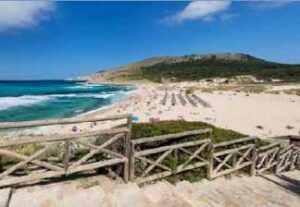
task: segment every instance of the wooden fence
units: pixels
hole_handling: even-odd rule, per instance
[[[248,137],[225,142],[217,143],[219,144],[214,144],[212,149],[210,153],[211,153],[210,168],[210,173],[209,178],[211,179],[228,174],[235,172],[244,168],[250,167],[252,176],[255,172],[255,156],[256,158],[255,151],[255,137]]]
[[[256,168],[256,172],[257,174],[261,174],[269,170],[275,170],[278,160],[278,153],[280,150],[280,143],[273,143],[271,144],[257,148],[257,153]]]
[[[130,180],[134,182],[141,183],[158,179],[185,171],[209,165],[208,156],[202,152],[207,152],[211,144],[211,137],[212,129],[202,129],[200,130],[191,131],[180,133],[139,139],[131,141]],[[207,135],[207,138],[202,139],[200,135]]]
[[[103,168],[119,166],[123,169],[122,175],[125,182],[130,181],[138,183],[148,182],[184,172],[201,168],[206,170],[208,179],[214,179],[221,176],[241,171],[248,172],[252,175],[259,175],[267,171],[277,173],[300,168],[300,149],[292,145],[281,147],[278,142],[257,148],[256,137],[247,137],[214,144],[213,139],[213,130],[209,128],[159,136],[131,140],[131,115],[121,115],[117,116],[95,119],[67,119],[47,121],[38,121],[18,123],[0,123],[0,129],[10,129],[82,123],[88,122],[95,123],[116,120],[125,120],[123,124],[109,130],[96,130],[88,132],[75,132],[70,135],[63,135],[24,137],[20,140],[0,145],[0,187],[14,185],[49,178],[69,175]],[[32,153],[25,152],[28,145]]]
[[[205,168],[207,172],[207,178],[211,180],[221,176],[239,172],[248,172],[251,176],[263,174],[266,171],[277,173],[300,168],[300,149],[292,145],[285,147],[281,147],[279,143],[274,143],[260,147],[257,146],[257,137],[249,137],[213,144],[212,139],[212,129],[202,129],[200,130],[190,131],[181,133],[145,138],[131,141],[130,170],[130,181],[140,183],[152,181],[189,170],[193,170],[197,168]],[[199,139],[195,139],[194,135],[205,135],[206,137],[199,137]]]
[[[72,124],[90,122],[95,123],[99,122],[123,119],[127,120],[125,126],[121,126],[108,130],[100,130],[88,132],[78,132],[68,135],[55,135],[46,137],[44,136],[24,137],[20,140],[0,145],[0,161],[7,162],[5,166],[0,167],[0,187],[7,186],[48,178],[60,176],[67,176],[71,174],[92,170],[113,165],[122,164],[124,168],[123,179],[128,182],[129,162],[128,163],[131,127],[131,120],[130,115],[123,115],[98,119],[69,119],[46,121],[39,121],[19,123],[6,123],[0,124],[0,129],[9,129],[57,125]],[[34,152],[29,154],[25,152],[27,148]],[[119,150],[121,145],[123,149]],[[89,141],[93,138],[93,142]]]

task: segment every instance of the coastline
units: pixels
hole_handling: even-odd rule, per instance
[[[139,90],[143,89],[140,86],[134,85],[129,85],[137,88],[133,90],[128,92],[126,96],[126,97],[123,98],[123,100],[118,101],[107,106],[100,107],[100,108],[89,111],[82,114],[80,114],[74,117],[75,118],[88,117],[92,116],[96,116],[101,113],[104,113],[112,109],[118,105],[119,104],[123,102],[128,100],[130,96],[134,94],[139,92]],[[124,86],[130,86],[128,85],[121,85]],[[112,84],[107,84],[110,85],[114,85]],[[120,84],[117,86],[121,86]]]
[[[300,131],[300,96],[295,94],[287,94],[283,92],[283,89],[293,90],[300,87],[300,84],[277,85],[274,86],[264,85],[264,91],[253,91],[253,86],[244,89],[245,85],[235,86],[232,88],[227,86],[227,90],[220,90],[223,86],[216,84],[212,84],[204,86],[197,82],[183,82],[179,83],[157,84],[155,83],[135,84],[136,89],[132,91],[121,100],[108,106],[103,107],[75,116],[88,118],[97,117],[105,117],[113,115],[128,114],[132,114],[134,118],[134,122],[151,122],[173,120],[198,121],[205,122],[221,128],[232,130],[252,136],[257,136],[261,138],[290,135],[299,135]],[[68,134],[73,133],[71,129],[75,126],[81,131],[107,129],[123,123],[122,121],[116,122],[109,121],[97,126],[93,126],[89,123],[72,125],[45,127],[41,127],[26,131],[26,134],[35,135]],[[200,97],[203,102],[207,103],[211,107],[208,107],[195,100],[197,106],[194,106],[185,93],[192,90],[192,94]],[[179,99],[181,93],[187,103],[184,106]],[[165,103],[162,103],[166,93],[168,94]],[[177,103],[172,103],[174,100],[173,95]],[[18,136],[14,133],[13,136]]]
[[[269,137],[289,135],[299,135],[300,130],[300,96],[293,94],[286,94],[281,89],[288,89],[299,88],[300,84],[277,85],[273,86],[266,85],[265,91],[243,91],[231,89],[223,91],[221,90],[208,91],[199,89],[199,83],[195,83],[181,82],[182,83],[160,84],[141,84],[138,89],[123,100],[104,109],[99,109],[87,115],[89,116],[104,117],[113,114],[129,113],[139,120],[136,122],[149,122],[152,120],[166,121],[164,120],[175,120],[198,121],[205,122],[220,127],[237,131],[246,134],[263,138]],[[185,106],[180,106],[177,95],[190,88],[195,88],[194,93],[210,104],[212,108],[203,107],[199,102],[196,108],[189,103]],[[164,107],[161,103],[166,91],[169,95],[166,105]],[[172,106],[171,99],[173,93],[177,99],[177,104]],[[215,84],[213,87],[218,88]]]

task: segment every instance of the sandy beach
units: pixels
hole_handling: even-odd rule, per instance
[[[153,122],[167,120],[175,120],[198,121],[206,122],[216,126],[237,131],[249,135],[263,137],[261,138],[285,135],[300,135],[300,96],[281,93],[277,94],[267,92],[263,93],[253,93],[230,91],[217,91],[210,93],[201,92],[200,90],[195,90],[189,95],[185,95],[186,83],[182,83],[175,86],[173,84],[157,85],[152,84],[143,86],[125,100],[117,104],[110,108],[92,113],[86,116],[106,116],[114,114],[132,113],[135,122]],[[281,89],[291,88],[291,86],[277,86]],[[275,87],[271,87],[270,91],[279,90]],[[295,85],[296,88],[300,86]]]
[[[201,90],[198,83],[190,83],[184,82],[176,84],[145,84],[137,86],[137,90],[129,94],[127,98],[108,107],[103,108],[81,115],[76,118],[85,117],[104,117],[121,114],[133,114],[133,122],[155,122],[169,120],[199,121],[208,123],[218,127],[234,130],[244,134],[264,138],[287,135],[300,135],[300,96],[295,94],[287,94],[282,91],[300,88],[298,84],[290,85],[267,86],[265,92],[254,93],[231,89],[223,91],[203,92],[206,90]],[[112,127],[126,123],[126,119],[117,121],[109,121],[98,123],[85,123],[73,125],[49,126],[15,131],[8,134],[3,135],[4,139],[13,139],[22,135],[34,136],[39,135],[66,134],[104,129],[108,129]],[[217,86],[214,84],[207,88]]]

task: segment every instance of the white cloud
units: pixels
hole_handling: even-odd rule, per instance
[[[231,2],[226,0],[227,1],[194,1],[188,4],[184,9],[184,10],[172,17],[172,20],[179,22],[181,22],[187,20],[194,20],[198,19],[204,21],[210,20],[214,17],[213,16],[229,8]]]
[[[21,28],[34,26],[42,20],[46,19],[49,13],[54,10],[54,3],[49,1],[0,1],[0,31],[8,30],[15,28]]]

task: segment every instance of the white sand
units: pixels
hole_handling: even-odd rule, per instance
[[[205,117],[212,118],[206,121],[214,125],[229,129],[232,129],[246,134],[264,137],[287,135],[300,135],[300,97],[287,95],[257,94],[251,94],[247,97],[245,93],[240,93],[236,94],[232,92],[222,94],[202,94],[202,97],[212,104],[214,111],[205,110],[200,120],[205,121]],[[264,127],[260,129],[256,126]]]
[[[242,133],[255,136],[268,137],[286,135],[300,135],[300,96],[281,94],[247,94],[242,92],[238,93],[230,91],[226,92],[205,93],[197,92],[194,93],[211,104],[213,108],[206,108],[199,104],[195,107],[188,102],[186,106],[182,106],[176,96],[176,106],[171,106],[171,93],[178,94],[182,88],[174,87],[168,89],[169,98],[168,96],[166,107],[161,104],[165,92],[158,87],[152,86],[147,86],[142,89],[133,95],[127,100],[122,102],[114,107],[103,112],[97,112],[98,116],[105,116],[109,114],[115,114],[130,113],[139,118],[139,122],[149,122],[151,118],[162,120],[178,120],[183,119],[189,121],[201,121],[210,123],[216,126],[241,132]]]

